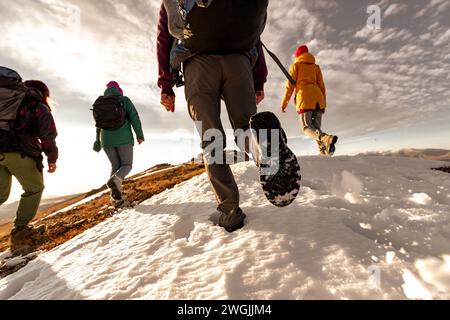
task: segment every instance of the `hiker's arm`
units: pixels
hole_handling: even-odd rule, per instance
[[[264,86],[267,81],[268,71],[264,51],[262,47],[261,43],[258,43],[257,50],[258,48],[258,59],[254,68],[253,73],[255,88],[256,92],[260,91],[264,91]]]
[[[94,143],[93,150],[96,152],[100,152],[102,150],[101,139],[101,130],[100,128],[96,128],[96,139]]]
[[[125,104],[127,116],[131,124],[136,135],[138,141],[141,142],[145,141],[144,134],[142,128],[142,124],[138,113],[134,105],[130,99],[126,98],[126,100]]]
[[[320,67],[318,65],[317,69],[317,73],[318,85],[324,96],[326,102],[327,96],[326,91],[326,87],[324,81],[322,72]]]
[[[169,31],[168,20],[168,16],[164,6],[164,4],[161,5],[158,27],[157,38],[157,53],[159,73],[158,80],[158,87],[162,89],[162,94],[165,94],[169,96],[175,96],[173,89],[175,83],[172,76],[171,72],[170,63],[170,54],[175,38],[171,35]]]
[[[296,86],[293,84],[288,80],[286,83],[285,95],[284,96],[282,102],[282,111],[286,110],[287,107],[295,90]],[[293,79],[297,79],[297,65],[295,64],[294,63],[289,72]]]
[[[57,131],[54,119],[50,111],[46,107],[42,106],[38,106],[36,110],[37,135],[41,142],[42,149],[48,159],[48,164],[56,164],[58,157],[58,149],[56,143]]]

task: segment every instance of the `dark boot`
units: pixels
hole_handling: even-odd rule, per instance
[[[22,255],[30,253],[36,250],[39,245],[44,241],[44,234],[46,231],[46,227],[42,225],[37,227],[28,226],[22,227],[15,227],[12,231],[10,237],[10,246],[11,252],[15,255],[23,254]]]
[[[111,197],[111,206],[112,206],[117,209],[131,208],[131,204],[130,201],[122,197],[121,200],[115,200],[115,199]]]
[[[113,175],[109,180],[107,183],[107,187],[111,190],[111,196],[114,200],[118,201],[122,201],[122,179],[116,175]]]
[[[245,223],[246,215],[242,212],[241,208],[237,210],[227,214],[225,213],[221,213],[219,221],[219,226],[224,228],[229,232],[231,233],[236,231],[244,227]]]

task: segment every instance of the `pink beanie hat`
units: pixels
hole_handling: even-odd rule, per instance
[[[107,88],[116,88],[123,96],[123,91],[120,86],[116,81],[111,81],[107,84]]]

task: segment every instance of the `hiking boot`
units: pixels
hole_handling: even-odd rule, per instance
[[[42,225],[37,227],[30,226],[28,225],[24,227],[15,227],[11,232],[11,238],[15,239],[20,240],[24,238],[28,238],[38,236],[43,234],[46,230],[46,225]]]
[[[242,211],[241,209],[236,210],[238,211],[234,211],[228,214],[224,213],[221,213],[219,220],[219,226],[224,228],[228,232],[232,233],[244,227],[245,226],[245,222],[246,216]]]
[[[106,185],[111,191],[111,196],[114,200],[121,201],[122,199],[122,179],[116,175],[113,175],[109,180]]]
[[[123,198],[119,200],[115,200],[114,198],[111,198],[111,206],[115,208],[116,209],[129,208],[131,207],[131,203],[127,199]]]
[[[326,156],[327,154],[326,146],[320,141],[317,141],[318,147],[319,147],[319,151],[321,156]]]
[[[43,236],[46,230],[46,226],[42,225],[37,227],[28,226],[22,227],[16,227],[11,231],[10,242],[10,249],[13,255],[25,255],[34,252],[44,240]]]
[[[338,137],[336,136],[325,134],[324,134],[320,137],[320,141],[322,142],[325,147],[327,155],[332,156],[333,156],[336,150],[335,145],[338,141]]]

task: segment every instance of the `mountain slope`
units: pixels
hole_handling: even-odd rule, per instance
[[[109,195],[105,186],[100,188],[57,204],[39,212],[34,222],[38,225],[45,225],[47,230],[42,240],[37,249],[45,251],[53,249],[107,219],[111,217],[115,210],[109,207]],[[130,202],[138,204],[178,184],[204,172],[204,165],[195,163],[188,163],[177,166],[165,164],[156,166],[148,170],[127,179],[124,183],[124,192]],[[3,264],[3,256],[0,260],[0,278],[13,273],[28,263],[30,259],[35,259],[35,254],[28,258],[18,258]],[[9,233],[11,229],[10,222],[0,226],[0,253],[9,247]],[[7,258],[9,254],[5,253],[4,257]]]
[[[42,255],[18,272],[0,281],[0,299],[369,299],[450,298],[450,247],[450,182],[446,173],[429,170],[443,163],[406,158],[365,157],[341,157],[333,158],[301,157],[304,179],[302,194],[292,206],[279,210],[267,204],[257,180],[257,171],[250,162],[233,166],[242,195],[242,207],[249,218],[245,228],[231,235],[208,221],[215,210],[214,196],[205,175],[198,176],[154,197],[131,210],[122,212],[55,249]]]
[[[404,149],[396,151],[392,151],[378,152],[362,154],[363,155],[387,156],[396,157],[408,157],[422,159],[426,160],[441,161],[445,161],[450,162],[450,150],[438,149],[416,149],[410,148],[412,149]]]

